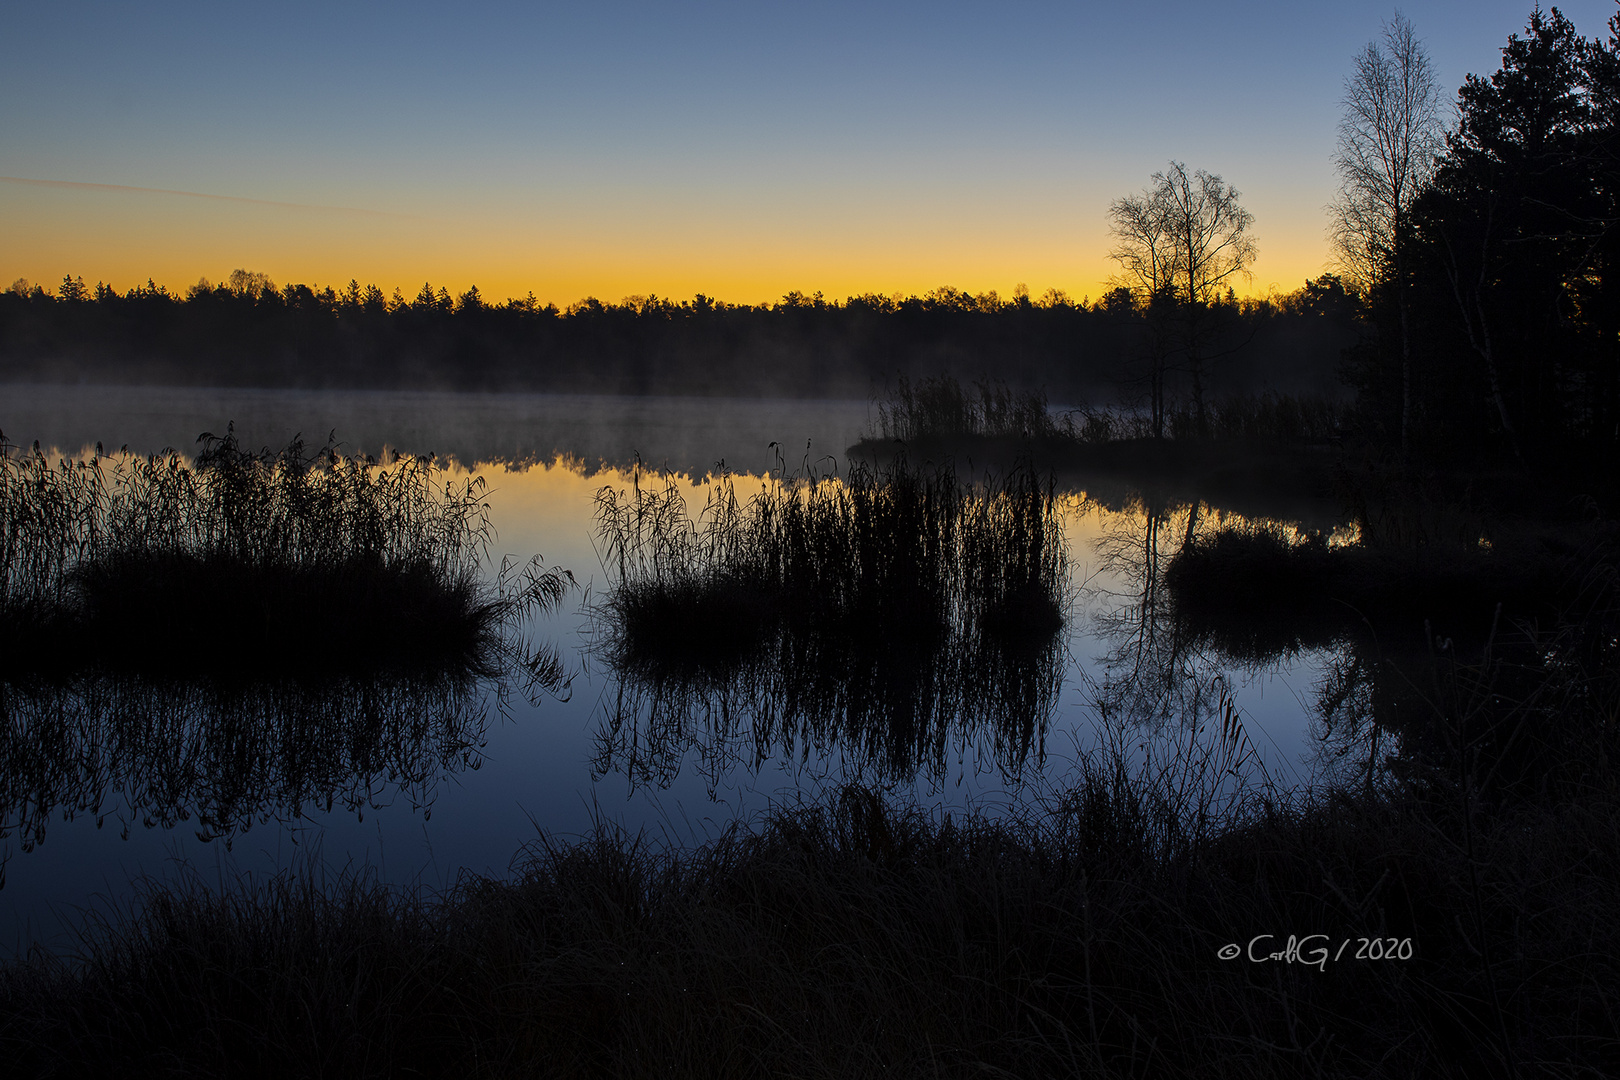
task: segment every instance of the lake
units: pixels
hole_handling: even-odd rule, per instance
[[[8,442],[75,455],[95,446],[192,452],[198,435],[233,423],[243,445],[280,447],[297,433],[317,447],[333,432],[343,451],[380,454],[387,448],[440,455],[451,478],[483,475],[495,534],[490,563],[536,556],[572,572],[583,588],[523,632],[558,659],[567,689],[543,690],[509,677],[429,694],[393,685],[342,685],[316,696],[294,690],[232,691],[106,683],[49,692],[0,685],[8,750],[0,765],[0,948],[67,947],[77,911],[126,908],[143,877],[218,885],[313,865],[331,873],[363,869],[389,881],[442,890],[466,872],[499,876],[543,832],[569,839],[604,821],[681,845],[698,843],[774,802],[809,797],[857,778],[936,810],[996,812],[1058,790],[1077,757],[1103,738],[1148,740],[1170,736],[1189,714],[1208,719],[1230,701],[1263,773],[1284,786],[1307,782],[1319,767],[1313,701],[1334,656],[1312,649],[1268,663],[1238,664],[1178,639],[1157,585],[1163,567],[1190,532],[1234,519],[1216,506],[1190,507],[1094,496],[1072,483],[1058,494],[1070,570],[1069,613],[1056,664],[1024,673],[1040,685],[1022,699],[1031,738],[1008,740],[988,725],[957,717],[902,759],[831,724],[785,731],[761,721],[759,699],[718,689],[670,703],[606,661],[600,612],[608,579],[597,552],[597,493],[670,474],[694,515],[726,473],[745,495],[776,474],[848,475],[847,450],[871,424],[868,401],[6,386],[0,424]],[[229,612],[198,633],[230,634]],[[295,650],[335,647],[308,640]]]

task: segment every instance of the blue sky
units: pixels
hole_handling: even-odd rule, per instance
[[[1105,208],[1174,158],[1221,174],[1243,192],[1261,248],[1253,289],[1291,289],[1326,266],[1323,207],[1334,191],[1331,151],[1349,62],[1395,8],[1358,3],[656,5],[168,5],[156,13],[133,6],[68,2],[15,9],[0,40],[0,176],[204,193],[307,206],[301,209],[161,194],[0,183],[0,277],[55,282],[66,271],[125,287],[149,276],[173,286],[247,266],[281,281],[368,281],[413,292],[423,279],[500,296],[532,290],[547,300],[702,292],[733,300],[771,300],[792,287],[829,293],[915,291],[947,283],[971,290],[1056,287],[1096,295],[1108,274]],[[1468,71],[1494,71],[1503,42],[1527,20],[1528,4],[1435,2],[1404,5],[1450,94]],[[1613,2],[1562,7],[1586,36],[1603,33]]]

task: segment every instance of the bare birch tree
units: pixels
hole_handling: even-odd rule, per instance
[[[1401,333],[1401,443],[1403,455],[1409,450],[1411,401],[1411,353],[1404,244],[1411,204],[1433,173],[1434,162],[1441,143],[1440,92],[1432,64],[1407,19],[1399,12],[1384,26],[1382,42],[1370,42],[1356,58],[1346,85],[1335,161],[1342,187],[1330,209],[1330,233],[1344,277],[1365,293],[1380,284],[1391,284],[1396,297]]]

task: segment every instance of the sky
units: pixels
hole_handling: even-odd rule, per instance
[[[1337,187],[1331,158],[1350,63],[1396,8],[1357,0],[1205,3],[731,3],[195,4],[133,5],[60,0],[8,10],[0,59],[0,287],[19,277],[52,286],[68,273],[123,290],[151,279],[175,290],[243,268],[286,282],[341,286],[352,278],[413,296],[425,280],[458,293],[475,284],[488,300],[533,293],[544,302],[704,294],[734,303],[774,301],[791,290],[835,296],[956,289],[1100,296],[1113,272],[1106,209],[1174,160],[1218,174],[1240,191],[1260,248],[1247,293],[1289,292],[1331,267],[1324,209]],[[1496,71],[1507,35],[1523,28],[1531,2],[1433,0],[1403,4],[1451,100],[1466,74]],[[1586,37],[1603,34],[1615,0],[1580,0],[1559,7]]]

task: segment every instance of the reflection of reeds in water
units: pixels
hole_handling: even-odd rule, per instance
[[[132,824],[169,829],[192,820],[200,837],[230,836],[266,819],[288,820],[341,805],[359,813],[402,796],[418,807],[429,805],[441,773],[475,765],[485,726],[485,694],[478,681],[464,678],[332,680],[241,686],[95,676],[60,685],[23,689],[0,682],[0,838],[17,836],[25,852],[44,840],[48,821],[86,815],[121,822],[126,835]]]
[[[259,820],[342,804],[358,812],[400,793],[418,806],[428,803],[440,772],[472,764],[483,733],[486,691],[502,702],[515,684],[527,694],[562,691],[568,680],[554,649],[532,650],[521,628],[528,614],[556,607],[573,583],[566,571],[503,565],[492,582],[479,574],[490,530],[481,478],[447,483],[432,459],[396,455],[387,465],[325,449],[307,457],[297,440],[279,453],[243,451],[230,434],[203,438],[204,452],[191,464],[175,452],[57,460],[0,446],[0,838],[18,835],[25,851],[41,841],[51,816],[93,815],[166,828],[194,819],[200,836],[230,836]]]
[[[432,458],[395,455],[388,463],[338,454],[329,446],[309,456],[297,439],[280,452],[243,450],[229,431],[221,438],[205,435],[195,464],[172,451],[144,457],[127,453],[53,462],[38,449],[23,453],[0,442],[0,609],[7,625],[5,667],[13,673],[76,670],[91,662],[143,670],[289,669],[483,665],[493,626],[517,605],[555,606],[568,587],[567,575],[532,564],[517,590],[493,595],[477,576],[491,534],[482,477],[448,483]]]
[[[600,609],[608,658],[622,677],[604,733],[600,767],[622,766],[643,779],[665,781],[693,745],[718,770],[746,722],[756,763],[778,748],[787,753],[839,746],[893,776],[942,765],[950,731],[988,730],[1005,768],[1017,769],[1056,702],[1069,571],[1053,492],[1027,467],[980,487],[961,483],[949,466],[915,469],[900,460],[880,470],[858,465],[844,478],[769,479],[752,499],[740,500],[730,476],[717,480],[702,514],[694,522],[673,479],[646,488],[638,471],[626,493],[605,487],[598,494],[599,548],[611,587]]]
[[[168,829],[191,820],[201,838],[230,837],[263,820],[289,821],[339,805],[358,814],[403,798],[427,816],[442,776],[479,765],[489,706],[504,714],[514,692],[531,702],[543,695],[567,694],[570,676],[553,646],[535,646],[522,629],[536,586],[503,573],[489,602],[496,614],[476,665],[437,664],[414,673],[392,669],[247,678],[150,675],[103,667],[51,678],[0,679],[0,842],[16,836],[25,852],[43,841],[50,818],[111,817],[127,832],[133,823]],[[4,881],[4,855],[0,855],[0,886]]]

